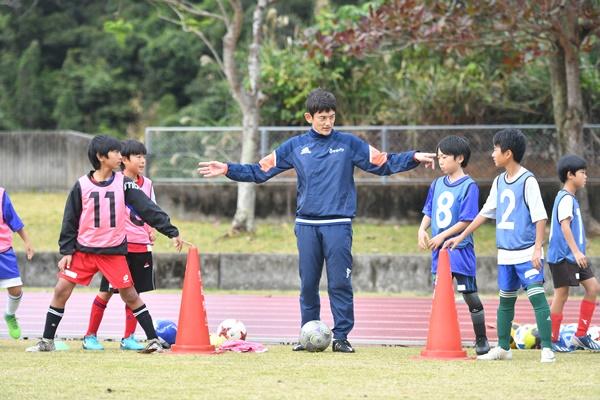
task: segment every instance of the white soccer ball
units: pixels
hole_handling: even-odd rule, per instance
[[[245,325],[241,321],[234,319],[226,319],[221,322],[218,327],[216,332],[218,336],[222,336],[227,340],[245,340],[247,335],[247,331]]]
[[[326,324],[318,320],[314,320],[308,322],[302,326],[300,334],[300,343],[308,352],[320,352],[325,350],[331,342],[332,338],[332,332]]]
[[[595,341],[600,341],[600,326],[591,326],[588,330],[587,334],[590,335],[591,339]]]

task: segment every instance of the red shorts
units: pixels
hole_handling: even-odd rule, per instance
[[[94,275],[99,271],[106,277],[112,287],[116,289],[128,288],[134,285],[131,276],[126,259],[125,255],[109,255],[75,252],[72,257],[70,268],[64,270],[64,272],[59,272],[59,277],[63,278],[74,283],[86,286],[90,283]]]

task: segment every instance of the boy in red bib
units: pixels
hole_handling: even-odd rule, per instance
[[[128,217],[125,222],[125,229],[127,237],[128,252],[126,258],[136,291],[140,293],[155,290],[153,263],[151,250],[155,237],[154,229],[144,222],[131,207],[127,207]],[[145,158],[147,151],[143,143],[135,140],[123,141],[121,150],[123,175],[129,178],[136,183],[142,192],[155,203],[155,198],[152,181],[142,175],[145,167]],[[101,323],[107,305],[113,293],[119,293],[118,289],[112,287],[107,279],[103,275],[100,287],[100,292],[93,301],[88,329],[82,344],[83,350],[104,350],[103,345],[97,340],[97,332]],[[145,347],[136,340],[134,335],[137,325],[137,321],[131,309],[125,305],[125,332],[120,344],[121,350],[140,350]]]
[[[121,165],[121,144],[117,139],[106,136],[95,136],[88,147],[88,156],[94,168],[90,173],[79,178],[69,194],[65,208],[59,242],[60,252],[63,256],[58,264],[59,272],[54,294],[47,313],[45,327],[42,339],[34,346],[27,348],[28,352],[55,351],[54,339],[57,328],[63,316],[65,306],[76,284],[88,285],[96,272],[100,271],[114,289],[118,289],[122,299],[131,310],[145,332],[150,342],[142,352],[149,353],[162,350],[166,343],[161,342],[157,337],[150,314],[134,287],[126,259],[127,250],[126,221],[129,216],[127,209],[128,205],[146,222],[173,240],[175,246],[179,251],[183,244],[176,227],[171,224],[169,216],[147,197],[132,180],[122,174],[112,172]]]

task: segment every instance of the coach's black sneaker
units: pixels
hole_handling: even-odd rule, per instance
[[[482,355],[488,353],[490,350],[490,346],[487,337],[483,336],[482,337],[478,337],[476,340],[475,346],[476,354],[478,355]]]
[[[292,348],[292,351],[305,351],[306,349],[302,344],[298,343],[299,344],[295,344]]]
[[[355,351],[347,339],[337,339],[333,341],[332,348],[333,352],[354,353]]]

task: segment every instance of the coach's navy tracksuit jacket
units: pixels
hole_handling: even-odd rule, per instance
[[[295,231],[299,253],[299,267],[301,282],[300,300],[302,325],[309,321],[320,319],[319,281],[322,273],[323,261],[327,263],[328,292],[335,325],[333,331],[334,339],[346,339],[354,324],[353,305],[353,295],[351,283],[352,259],[351,253],[352,237],[351,222],[356,213],[356,189],[353,176],[355,166],[376,175],[389,175],[414,168],[419,164],[414,159],[414,151],[385,155],[354,135],[333,130],[330,135],[324,136],[311,129],[307,133],[293,137],[285,142],[272,153],[256,164],[228,164],[227,177],[236,181],[262,183],[286,170],[294,168],[297,175],[297,203]]]

